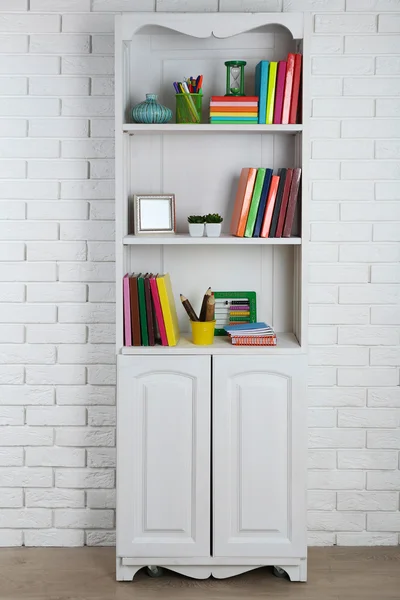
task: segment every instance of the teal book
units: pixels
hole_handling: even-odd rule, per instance
[[[257,215],[266,172],[266,168],[258,168],[257,173],[249,212],[245,230],[244,237],[252,237],[255,225]]]
[[[140,324],[141,334],[142,346],[149,346],[149,341],[147,325],[147,317],[146,304],[145,291],[144,276],[139,276],[137,280],[138,286],[139,311],[140,315]]]
[[[259,62],[256,66],[255,73],[255,95],[259,97],[258,112],[258,124],[266,124],[266,115],[267,99],[268,87],[269,65],[269,61],[264,60]]]

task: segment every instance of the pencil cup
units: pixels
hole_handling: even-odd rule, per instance
[[[215,320],[206,322],[195,321],[191,321],[192,333],[192,340],[195,345],[209,345],[213,344],[214,337],[215,325],[216,321]]]
[[[198,124],[201,122],[202,108],[202,94],[198,93],[189,94],[185,93],[176,94],[176,123],[187,124],[193,123]]]

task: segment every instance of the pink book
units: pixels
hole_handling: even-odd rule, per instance
[[[132,346],[132,333],[131,324],[130,301],[130,297],[129,276],[127,273],[123,278],[123,295],[124,317],[124,345],[128,347]]]
[[[149,281],[150,281],[150,286],[155,312],[162,345],[164,346],[168,346],[168,344],[166,332],[163,315],[159,296],[158,289],[156,281],[156,277],[151,277]]]
[[[290,114],[291,104],[293,85],[295,65],[295,54],[289,53],[287,61],[286,77],[285,84],[284,96],[282,116],[282,124],[289,124],[289,120]]]
[[[286,75],[287,61],[279,61],[278,66],[277,78],[276,83],[276,92],[274,110],[274,124],[282,124],[282,118],[283,104],[285,85]]]

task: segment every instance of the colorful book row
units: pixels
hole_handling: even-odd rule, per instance
[[[243,168],[240,176],[232,218],[230,231],[232,235],[240,237],[254,237],[271,238],[290,237],[292,232],[296,206],[299,195],[301,175],[301,168],[280,168],[277,175],[273,175],[273,170],[268,168]]]
[[[128,347],[133,346],[153,346],[158,343],[164,346],[175,346],[179,339],[179,329],[175,303],[169,274],[161,275],[148,274],[126,274],[123,279],[124,330],[124,345]]]
[[[300,95],[302,60],[302,54],[289,53],[286,61],[272,62],[264,60],[259,62],[256,67],[255,88],[255,93],[259,98],[258,124],[297,124],[298,120],[299,99]]]

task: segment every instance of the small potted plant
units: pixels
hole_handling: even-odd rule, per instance
[[[219,237],[221,233],[221,230],[223,219],[219,214],[215,213],[206,215],[205,219],[206,225],[206,233],[207,237]]]
[[[202,237],[204,234],[204,229],[205,217],[200,215],[193,215],[188,217],[189,233],[191,237]]]

